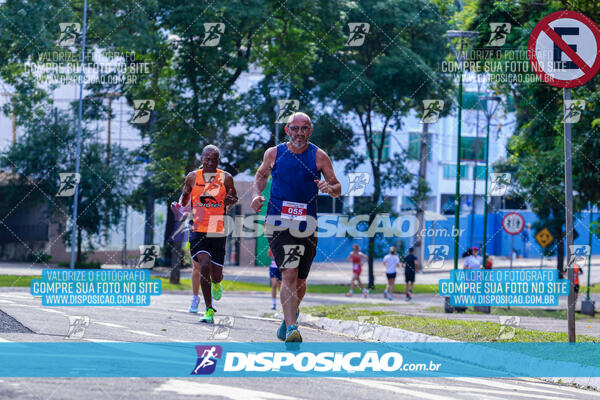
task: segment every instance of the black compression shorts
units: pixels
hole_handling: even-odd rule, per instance
[[[280,270],[298,268],[298,279],[306,279],[308,275],[314,258],[316,254],[317,244],[317,238],[315,234],[305,237],[295,237],[287,229],[273,232],[272,236],[268,237],[269,245],[274,255],[275,262]]]
[[[227,237],[211,237],[206,235],[208,234],[201,232],[192,232],[189,237],[190,247],[190,254],[195,261],[198,261],[197,256],[202,253],[208,253],[213,263],[222,267],[224,262],[226,242]]]

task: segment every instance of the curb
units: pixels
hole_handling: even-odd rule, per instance
[[[354,321],[335,320],[324,317],[317,317],[307,314],[300,314],[298,322],[307,325],[317,328],[367,341],[429,343],[462,343],[457,341],[425,334],[408,331],[401,329]],[[538,379],[557,384],[574,384],[583,388],[592,388],[596,390],[600,390],[600,377],[539,377]],[[537,360],[533,357],[507,352],[503,352],[504,359],[515,359],[515,357],[520,357],[520,363],[527,364],[534,369]],[[481,359],[471,359],[471,363],[489,368],[489,360]],[[447,356],[453,358],[451,354]],[[457,360],[464,361],[459,358]]]
[[[316,317],[301,313],[297,322],[332,332],[337,333],[356,338],[360,340],[372,341],[409,342],[425,343],[430,342],[457,342],[449,339],[404,330],[399,328],[395,328],[373,324],[369,323],[367,318],[364,323],[354,321],[329,319],[325,317]]]
[[[600,391],[600,377],[567,377],[559,378],[553,377],[555,378],[540,378],[546,381],[557,384],[574,384],[585,389],[588,388],[592,388],[596,390]]]

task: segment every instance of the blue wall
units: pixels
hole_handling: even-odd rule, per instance
[[[315,258],[315,262],[336,261],[344,261],[350,252],[354,243],[359,244],[362,251],[366,253],[369,238],[329,237],[330,238],[319,238],[317,254]],[[511,236],[502,229],[502,219],[509,211],[488,214],[488,238],[487,251],[489,255],[504,256],[510,256]],[[454,216],[448,215],[445,221],[426,221],[427,229],[444,229],[446,234],[431,236],[427,234],[425,240],[425,245],[449,245],[449,259],[454,257],[454,239],[450,233],[454,225]],[[585,212],[574,215],[574,226],[579,235],[573,244],[588,244],[589,237],[590,213]],[[470,231],[470,216],[460,217],[460,229],[464,229],[459,239],[459,249],[460,255],[469,247]],[[475,215],[473,225],[473,245],[480,248],[483,241],[483,215]],[[404,238],[390,237],[375,243],[383,249],[398,244],[398,239],[403,240],[406,248],[413,244],[413,238]],[[535,239],[533,228],[530,233],[531,248],[529,252],[529,258],[540,258],[542,249]],[[532,211],[519,212],[524,218],[526,223],[534,224],[538,218]],[[522,254],[523,242],[520,234],[514,236],[514,244],[518,254]],[[600,240],[594,236],[592,243],[592,254],[600,254]],[[426,247],[425,248],[425,258],[429,255]],[[596,220],[599,214],[595,214]]]

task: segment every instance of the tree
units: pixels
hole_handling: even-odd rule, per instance
[[[439,77],[435,72],[447,51],[441,39],[446,29],[446,25],[435,5],[424,1],[410,1],[372,0],[349,4],[346,11],[347,22],[369,21],[370,29],[362,45],[355,47],[344,46],[343,42],[336,51],[325,50],[314,70],[318,84],[315,92],[322,103],[333,109],[333,113],[349,121],[357,121],[360,127],[358,134],[366,148],[366,154],[360,154],[353,150],[349,151],[351,160],[346,166],[349,171],[366,161],[371,169],[374,190],[371,196],[373,206],[369,214],[369,223],[374,220],[383,203],[382,190],[411,182],[412,176],[405,170],[403,153],[387,154],[386,148],[393,130],[401,130],[403,118],[419,101],[439,91]],[[374,286],[373,263],[375,248],[375,237],[370,237],[368,246],[369,260],[369,287]],[[351,32],[346,31],[348,41]]]
[[[60,187],[59,172],[75,172],[75,154],[63,150],[75,148],[76,138],[76,128],[66,113],[47,107],[45,113],[40,113],[25,123],[25,133],[10,150],[2,153],[0,159],[0,167],[12,170],[10,203],[3,203],[3,207],[12,207],[27,196],[37,196],[48,205],[49,213],[48,218],[56,222],[63,223],[70,217],[69,209],[73,203],[73,197],[55,197]],[[130,172],[131,158],[126,150],[114,144],[111,149],[113,161],[110,166],[105,163],[105,145],[94,141],[92,133],[86,129],[82,129],[83,144],[82,148],[77,219],[78,223],[77,242],[77,262],[82,262],[82,243],[85,238],[90,248],[94,248],[94,238],[103,230],[119,222],[121,217],[121,205],[128,192],[128,184],[131,177]],[[62,234],[63,242],[70,244],[69,227]]]
[[[495,166],[499,172],[506,171],[512,173],[513,192],[525,199],[540,220],[535,228],[547,227],[555,238],[557,257],[557,270],[562,274],[564,266],[565,211],[564,200],[563,105],[561,90],[542,83],[515,83],[507,82],[498,85],[498,89],[507,97],[514,98],[517,126],[508,144],[508,159]],[[573,181],[575,218],[576,212],[586,207],[587,203],[598,204],[600,200],[599,170],[600,142],[597,133],[598,122],[595,115],[600,101],[598,94],[600,79],[596,77],[584,85],[572,90],[572,99],[585,99],[586,107],[579,122],[573,125],[572,147]],[[481,2],[475,18],[469,23],[471,28],[481,25],[488,29],[486,21],[509,21],[513,27],[505,45],[508,48],[526,49],[531,29],[545,16],[556,11],[575,8],[595,20],[600,17],[597,2],[587,0],[572,2],[557,1],[544,3],[536,2]],[[503,59],[493,58],[487,61],[501,66]],[[489,37],[489,31],[480,36],[482,46]]]

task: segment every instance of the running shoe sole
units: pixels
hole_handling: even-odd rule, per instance
[[[285,323],[285,319],[284,319],[281,324],[277,331],[277,338],[281,340],[282,341],[286,341],[286,336],[287,328]],[[299,308],[296,313],[296,319],[298,318],[299,314]]]
[[[289,343],[302,342],[302,337],[300,333],[297,329],[295,329],[288,334],[285,340],[286,343]]]

